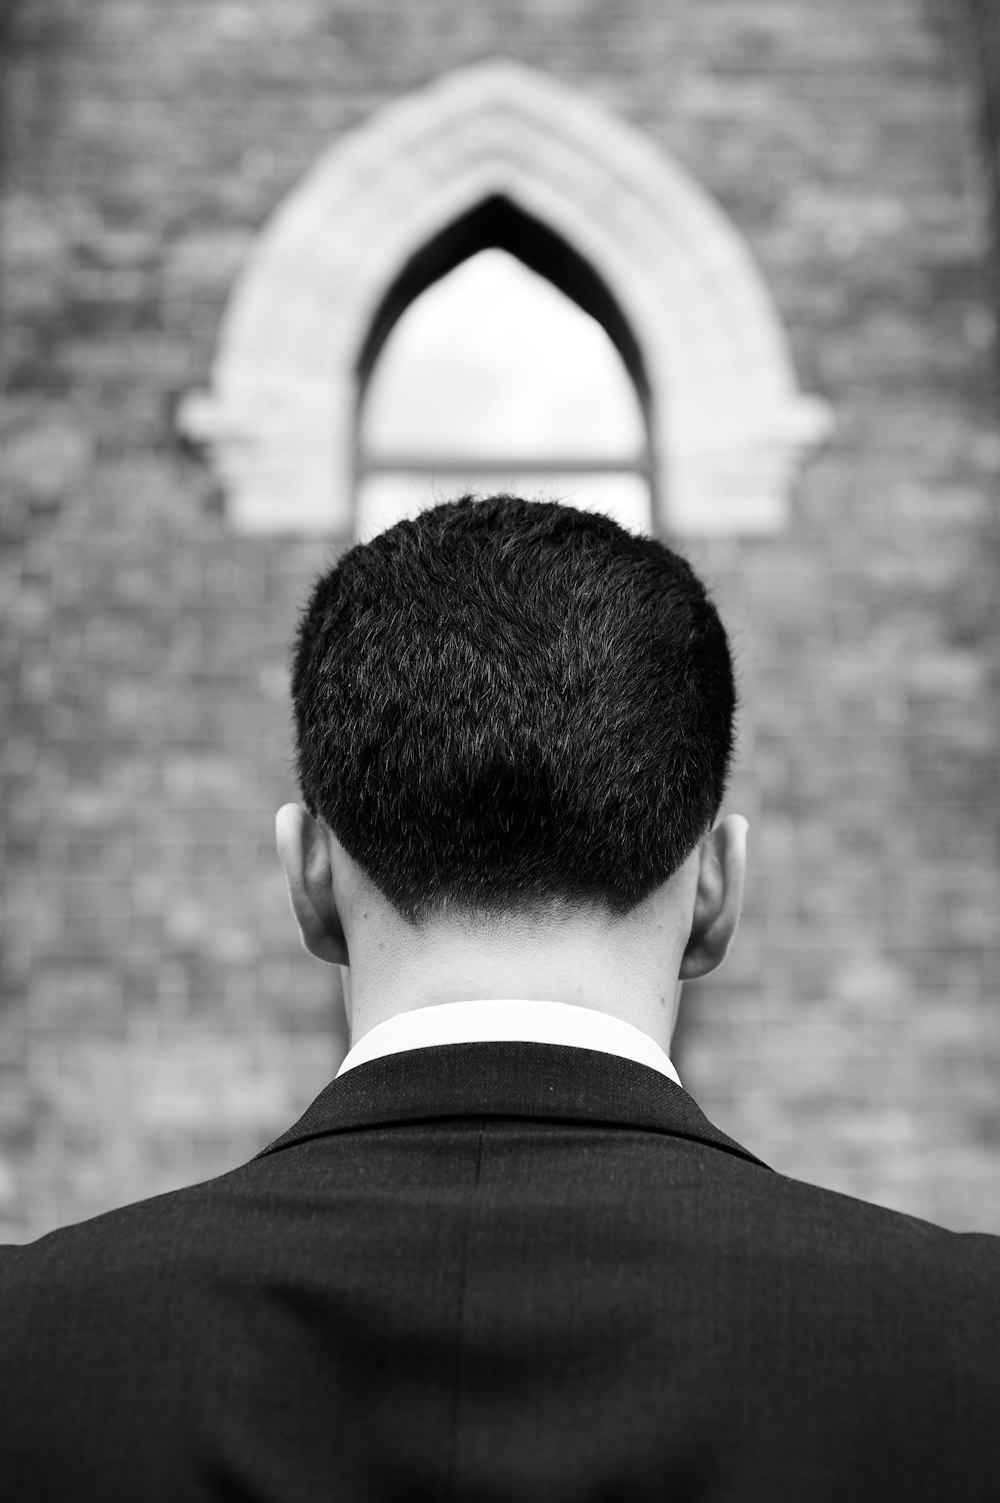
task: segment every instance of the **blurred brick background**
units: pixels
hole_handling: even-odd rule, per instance
[[[339,543],[233,536],[214,482],[173,433],[177,397],[206,383],[227,293],[257,230],[329,142],[394,97],[461,63],[500,54],[543,68],[610,104],[680,160],[716,198],[751,245],[785,322],[801,384],[833,405],[837,434],[798,484],[791,526],[778,538],[686,542],[733,630],[744,700],[740,758],[729,806],[752,820],[747,917],[727,969],[688,992],[677,1064],[708,1116],[781,1171],[958,1227],[1000,1231],[997,478],[1000,468],[988,132],[981,63],[976,27],[993,9],[952,0],[514,0],[257,0],[7,0],[2,81],[3,500],[0,516],[3,951],[0,1011],[0,1238],[14,1241],[238,1164],[292,1122],[337,1068],[330,972],[300,951],[273,846],[273,810],[292,796],[286,650],[306,589]]]

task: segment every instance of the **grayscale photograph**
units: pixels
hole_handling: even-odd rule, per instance
[[[6,1503],[1000,1503],[1000,0],[0,0],[0,1495]]]

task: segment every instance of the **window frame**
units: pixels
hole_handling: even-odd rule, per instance
[[[451,226],[491,199],[504,198],[564,240],[609,290],[639,343],[650,392],[650,443],[655,531],[677,538],[769,534],[788,521],[791,486],[804,457],[831,433],[829,405],[799,391],[780,319],[744,238],[689,173],[650,138],[579,89],[509,60],[488,60],[459,70],[383,107],[326,151],[285,199],[253,243],[225,311],[209,390],[189,392],[178,405],[174,422],[184,441],[204,447],[219,479],[231,528],[239,533],[344,538],[354,526],[357,361],[399,272]]]

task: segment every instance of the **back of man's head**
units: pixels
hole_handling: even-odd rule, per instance
[[[674,873],[709,829],[723,799],[733,745],[734,683],[727,638],[714,606],[687,562],[655,539],[632,535],[602,514],[500,495],[441,504],[352,548],[317,582],[298,629],[292,676],[299,785],[308,811],[323,821],[402,917],[416,926],[436,915],[509,915],[561,903],[602,905],[617,917],[627,912]]]

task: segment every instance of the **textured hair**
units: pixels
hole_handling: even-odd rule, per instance
[[[486,920],[565,904],[602,906],[620,918],[674,873],[712,826],[724,794],[733,745],[734,681],[726,630],[689,563],[657,540],[631,534],[605,516],[550,502],[499,495],[436,505],[352,548],[316,582],[297,629],[292,672],[297,774],[302,797],[404,919],[417,927],[436,914]]]

